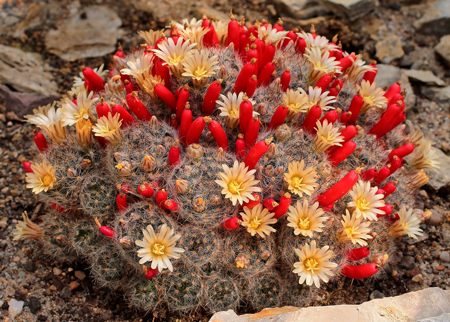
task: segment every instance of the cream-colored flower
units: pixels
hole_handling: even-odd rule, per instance
[[[180,77],[183,71],[182,62],[187,58],[191,56],[194,52],[193,48],[195,48],[197,44],[190,44],[190,40],[185,40],[180,37],[175,44],[172,38],[169,39],[158,44],[158,49],[153,49],[153,52],[168,65],[172,72],[175,76]]]
[[[350,192],[350,196],[354,199],[348,203],[348,207],[358,219],[361,215],[364,219],[371,220],[377,220],[377,214],[383,215],[386,213],[378,208],[385,206],[384,196],[381,194],[377,194],[378,187],[371,187],[370,182],[367,182],[360,180],[355,185]]]
[[[204,28],[200,26],[196,27],[188,27],[184,29],[180,29],[179,32],[181,37],[185,39],[190,41],[190,43],[195,44],[198,49],[204,48],[203,47],[203,39],[205,35],[209,30],[209,28]]]
[[[226,41],[228,33],[228,23],[223,21],[215,21],[217,20],[213,21],[213,25],[216,32],[218,38],[219,44],[224,45],[226,44]]]
[[[305,164],[304,160],[299,161],[301,162],[295,161],[288,164],[288,172],[284,174],[284,179],[288,186],[289,191],[298,195],[301,196],[305,194],[310,196],[319,185],[317,182],[317,174],[314,167],[306,167],[305,169]]]
[[[371,85],[369,81],[362,80],[359,89],[359,93],[363,98],[363,105],[361,111],[363,114],[372,108],[383,108],[387,104],[387,100],[384,95],[385,93],[383,89],[376,86],[376,84],[374,81]]]
[[[92,124],[90,120],[81,120],[76,123],[76,138],[77,142],[83,150],[84,149],[88,149],[91,147],[92,143]]]
[[[258,38],[265,41],[267,45],[268,44],[270,43],[276,46],[277,46],[278,43],[285,38],[288,32],[289,31],[279,31],[270,24],[266,25],[268,26],[264,26],[260,25],[258,29]]]
[[[158,75],[149,75],[144,81],[142,87],[154,100],[158,100],[160,99],[154,92],[154,87],[158,84],[164,85],[165,83],[163,79]]]
[[[340,72],[341,68],[338,60],[337,62],[335,57],[330,57],[330,53],[327,51],[323,54],[318,47],[312,47],[311,49],[307,48],[304,56],[305,56],[310,63],[310,66],[308,72],[308,80],[311,84],[315,84],[323,75],[336,73]]]
[[[201,26],[202,22],[202,20],[197,20],[196,18],[192,18],[190,21],[186,18],[182,20],[181,23],[174,21],[173,21],[170,23],[174,25],[179,29],[184,29],[185,27],[189,28],[190,27],[197,27]]]
[[[221,100],[217,100],[216,102],[219,106],[220,113],[219,116],[225,116],[227,125],[230,127],[236,127],[239,123],[239,109],[242,102],[244,93],[242,92],[238,95],[229,91],[226,96],[222,94],[220,96]],[[259,115],[260,114],[254,111],[253,116]],[[254,101],[250,100],[249,101],[254,105]]]
[[[299,33],[297,33],[298,37],[305,39],[306,44],[306,48],[310,49],[314,47],[319,49],[322,53],[324,53],[328,51],[332,51],[337,50],[337,46],[329,42],[329,41],[326,37],[317,35],[313,36],[311,33],[307,33],[303,31]]]
[[[329,147],[334,146],[342,146],[341,142],[345,141],[341,135],[338,128],[334,127],[332,123],[328,123],[325,119],[322,124],[319,119],[316,123],[316,128],[317,134],[313,140],[313,144],[317,153],[321,153],[328,149]]]
[[[309,237],[313,237],[313,232],[322,232],[323,223],[327,218],[326,216],[322,216],[324,212],[319,206],[318,202],[316,202],[310,206],[307,199],[303,199],[303,204],[298,200],[296,204],[297,205],[289,207],[288,218],[288,226],[294,228],[294,235],[301,235]]]
[[[85,79],[82,71],[80,71],[79,76],[75,76],[74,78],[74,82],[73,86],[76,88],[82,87],[84,90],[84,85]],[[97,68],[94,68],[93,71],[103,79],[108,75],[109,71],[110,70],[104,70],[104,63]]]
[[[306,112],[308,112],[310,108],[314,106],[315,105],[321,107],[322,111],[326,110],[333,109],[335,108],[331,105],[336,102],[337,102],[336,97],[331,95],[329,95],[329,91],[326,91],[322,93],[322,89],[319,87],[314,87],[310,86],[307,93],[301,88],[298,89],[301,93],[307,95],[308,99],[308,108]]]
[[[366,72],[375,70],[372,66],[368,65],[366,65],[366,62],[361,59],[361,55],[356,55],[356,59],[352,65],[348,68],[346,70],[344,74],[348,76],[348,80],[353,83],[357,82]]]
[[[154,46],[155,45],[157,40],[161,37],[161,34],[164,34],[165,31],[162,29],[163,30],[159,30],[153,31],[155,30],[142,31],[138,31],[139,36],[144,39],[145,43],[150,46]]]
[[[42,237],[43,235],[43,231],[41,227],[30,220],[27,214],[27,212],[22,212],[23,221],[19,221],[14,232],[14,235],[13,240],[28,239],[38,239]]]
[[[56,186],[57,180],[55,174],[56,170],[44,159],[41,165],[38,163],[31,165],[32,173],[26,173],[26,180],[27,184],[26,187],[31,189],[36,194],[37,194],[43,191],[46,192],[52,189]]]
[[[408,126],[409,130],[409,134],[408,135],[410,142],[414,144],[414,146],[416,146],[420,145],[420,143],[425,136],[424,135],[419,126],[415,127],[414,126],[410,120],[406,120],[406,122],[405,122]]]
[[[75,124],[80,120],[87,119],[95,120],[93,112],[93,105],[99,98],[93,98],[94,92],[87,93],[87,91],[83,91],[78,94],[77,99],[76,105],[70,98],[66,98],[64,103],[62,107],[62,121],[64,126],[69,126]]]
[[[113,116],[111,113],[108,113],[108,117],[104,116],[99,119],[93,129],[95,136],[99,136],[104,138],[113,144],[117,144],[121,142],[123,135],[120,127],[121,127],[122,122],[120,119],[120,114],[118,113]]]
[[[407,157],[408,161],[408,166],[412,168],[417,170],[426,169],[426,168],[435,170],[435,169],[439,168],[439,164],[438,157],[435,151],[432,147],[432,142],[426,139],[423,134],[419,127],[415,128],[412,123],[408,120],[406,122],[410,130],[409,136],[410,142],[414,144],[414,151]]]
[[[414,213],[412,208],[406,209],[406,205],[402,205],[400,210],[398,213],[399,219],[392,224],[389,229],[389,233],[394,237],[398,237],[400,236],[407,235],[415,239],[419,239],[417,237],[423,235],[423,232],[420,228],[420,220],[418,216]]]
[[[290,109],[286,118],[291,119],[300,113],[306,113],[310,108],[308,97],[307,93],[302,93],[298,90],[294,90],[288,89],[283,96],[283,103]]]
[[[215,76],[216,71],[220,69],[218,65],[219,61],[217,56],[208,57],[208,51],[204,50],[197,50],[193,55],[187,58],[183,62],[184,72],[181,76],[190,77],[192,79],[194,86],[199,87],[204,86],[209,77]]]
[[[239,204],[241,205],[246,202],[255,198],[252,194],[254,192],[258,192],[262,191],[261,188],[256,186],[259,182],[259,180],[255,180],[254,174],[257,170],[248,170],[248,167],[242,162],[235,161],[233,167],[229,168],[226,164],[222,165],[224,172],[219,173],[221,180],[215,180],[215,182],[223,188],[221,192],[226,198],[231,200],[233,205]]]
[[[143,247],[136,252],[140,258],[139,264],[144,264],[151,261],[151,268],[156,269],[157,268],[160,272],[166,268],[173,272],[173,267],[170,258],[178,259],[185,250],[181,248],[175,247],[176,243],[181,237],[179,234],[175,234],[174,229],[170,229],[166,224],[160,225],[158,233],[156,233],[151,225],[148,225],[146,229],[143,230],[144,239],[135,241],[136,246]]]
[[[50,104],[33,110],[34,115],[26,115],[25,117],[29,123],[35,125],[42,130],[48,135],[52,142],[59,143],[64,142],[67,137],[66,129],[63,124],[62,117],[62,109],[56,109],[55,104]]]
[[[412,176],[408,180],[411,186],[417,189],[423,186],[428,183],[429,179],[428,174],[427,176],[426,172],[422,169],[420,170]]]
[[[306,244],[300,249],[295,249],[295,253],[299,256],[299,262],[294,263],[294,268],[293,273],[299,274],[299,285],[306,283],[310,287],[313,283],[318,289],[320,286],[321,281],[328,283],[330,277],[334,276],[333,269],[338,265],[330,261],[334,254],[329,248],[329,246],[325,246],[319,249],[317,248],[315,239],[310,244]]]
[[[274,213],[269,212],[269,210],[265,208],[260,204],[251,209],[247,207],[242,208],[245,211],[240,213],[242,220],[241,225],[245,227],[249,233],[253,236],[256,234],[265,239],[265,235],[270,235],[270,233],[276,231],[271,225],[277,222],[277,218],[274,218]]]
[[[352,244],[358,244],[362,246],[366,246],[367,244],[366,240],[373,237],[367,234],[372,230],[369,228],[370,224],[370,221],[364,221],[363,223],[363,218],[361,217],[358,218],[356,215],[350,215],[349,211],[346,208],[346,215],[343,216],[343,220],[341,220],[342,226],[337,233],[337,237],[340,242],[352,242]]]
[[[127,64],[128,68],[121,69],[121,74],[133,76],[136,81],[140,87],[143,87],[145,79],[149,78],[151,75],[151,69],[153,65],[153,57],[154,57],[152,53],[148,53],[140,55],[142,56],[132,59],[128,59]]]

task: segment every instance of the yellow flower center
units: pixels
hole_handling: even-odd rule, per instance
[[[234,108],[230,109],[229,114],[230,116],[235,117],[237,116],[239,111],[238,110],[236,107],[232,107]]]
[[[52,176],[48,175],[46,175],[43,179],[42,181],[44,186],[48,186],[52,184],[53,180]]]
[[[256,217],[250,221],[250,226],[255,230],[259,228],[261,224],[262,221]]]
[[[407,232],[409,231],[410,227],[410,226],[407,222],[403,222],[402,224],[401,222],[401,225],[404,231]]]
[[[321,65],[323,64],[319,61],[317,61],[314,65],[315,70],[318,70],[326,73],[328,70],[327,66],[325,65]]]
[[[235,263],[237,268],[245,268],[245,265],[243,261],[236,261],[236,263]]]
[[[364,198],[359,198],[356,200],[356,204],[359,210],[361,211],[370,210],[370,203]]]
[[[168,57],[168,60],[170,64],[176,64],[182,61],[183,59],[184,58],[180,55],[175,54],[174,53],[172,57]]]
[[[74,113],[75,118],[78,119],[87,119],[89,117],[88,112],[88,110],[84,108],[82,108],[77,111],[79,112]]]
[[[302,177],[295,176],[291,178],[291,186],[296,189],[300,189],[305,186],[305,185],[306,184],[302,183],[303,179]]]
[[[307,218],[300,218],[298,223],[298,227],[303,230],[308,230],[310,227],[310,220]]]
[[[123,164],[120,163],[115,166],[118,170],[121,170],[123,168]]]
[[[234,180],[228,184],[228,189],[232,194],[236,195],[240,195],[240,191],[244,190],[241,187],[240,189],[241,184]]]
[[[373,96],[364,96],[364,98],[363,98],[366,103],[370,105],[373,105],[375,102],[375,97]]]
[[[318,264],[319,265],[318,261],[314,258],[308,258],[304,260],[304,265],[307,271],[312,272],[310,273],[314,274],[316,270],[319,270]]]
[[[298,111],[301,107],[302,105],[299,103],[292,103],[288,105],[288,107],[295,111]]]
[[[158,243],[154,243],[152,247],[152,253],[156,255],[164,255],[165,253],[165,245],[160,244]]]
[[[357,229],[357,227],[356,229],[353,225],[352,227],[349,227],[345,229],[345,233],[346,233],[348,238],[353,238],[353,236],[355,233]]]
[[[202,77],[206,75],[208,71],[204,66],[200,66],[194,71],[193,75],[196,77]]]
[[[321,134],[321,139],[326,142],[328,143],[332,143],[334,142],[334,138],[332,134],[330,133],[332,132],[327,132],[327,133],[326,137],[322,135]]]

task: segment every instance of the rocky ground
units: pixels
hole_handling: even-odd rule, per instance
[[[434,142],[442,165],[438,172],[430,173],[431,181],[417,196],[417,208],[432,210],[432,217],[422,226],[426,234],[418,241],[400,242],[398,251],[380,277],[362,282],[345,280],[331,297],[317,299],[318,305],[360,303],[369,299],[395,295],[432,286],[448,289],[450,282],[450,195],[450,33],[450,2],[446,0],[427,1],[409,0],[380,0],[378,6],[375,0],[362,0],[349,7],[336,4],[333,0],[253,0],[241,1],[231,0],[173,1],[113,0],[65,1],[0,1],[0,175],[0,319],[23,321],[137,321],[154,319],[128,308],[120,294],[112,294],[95,286],[89,275],[88,267],[81,263],[59,263],[42,256],[32,242],[12,242],[12,232],[23,211],[27,211],[33,219],[46,214],[30,191],[24,188],[24,174],[20,163],[30,157],[33,130],[22,122],[22,117],[36,107],[50,102],[71,85],[73,76],[78,74],[82,65],[94,67],[109,61],[119,41],[129,50],[140,42],[136,30],[164,27],[171,20],[191,16],[200,17],[202,13],[226,20],[226,13],[231,7],[239,16],[244,14],[248,20],[265,18],[273,22],[281,15],[287,28],[300,27],[308,30],[311,23],[315,24],[317,32],[331,38],[337,33],[347,51],[361,52],[366,60],[375,59],[380,63],[377,84],[384,86],[400,79],[407,90],[408,117]],[[198,320],[199,315],[183,319]]]

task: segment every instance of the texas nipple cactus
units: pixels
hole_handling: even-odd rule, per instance
[[[358,54],[344,52],[336,39],[330,41],[312,31],[284,30],[281,20],[275,25],[257,21],[253,25],[232,15],[227,23],[204,18],[173,22],[168,30],[138,32],[145,42],[132,53],[116,52],[109,71],[84,67],[74,86],[60,102],[34,110],[26,119],[39,129],[34,138],[38,150],[33,161],[24,163],[27,185],[47,206],[47,212],[37,224],[30,221],[25,213],[17,228],[16,238],[36,238],[46,253],[62,260],[82,259],[90,264],[92,277],[103,287],[123,292],[133,307],[156,313],[181,311],[191,312],[201,307],[210,312],[243,308],[248,311],[283,305],[306,305],[313,302],[315,294],[332,291],[342,278],[363,279],[379,273],[395,249],[395,242],[405,236],[416,238],[421,235],[420,223],[430,214],[414,211],[414,193],[429,180],[424,170],[437,165],[431,146],[420,130],[405,120],[405,92],[397,82],[387,89],[378,88],[374,80],[377,73],[376,63],[366,64]]]

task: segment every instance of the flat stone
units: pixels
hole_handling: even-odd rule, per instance
[[[450,253],[448,251],[445,251],[441,252],[439,256],[442,261],[446,262],[450,262]]]
[[[9,312],[9,316],[13,321],[17,315],[18,316],[21,312],[22,312],[24,304],[24,301],[18,301],[15,299],[11,299],[9,303],[8,314]]]
[[[50,69],[44,62],[41,56],[35,53],[29,53],[13,47],[5,46],[0,44],[0,83],[8,85],[20,92],[35,93],[45,96],[57,95],[57,85],[49,71]]]
[[[450,321],[450,313],[445,313],[439,316],[422,319],[421,319],[416,322],[446,322]]]
[[[409,293],[398,296],[372,300],[359,305],[345,305],[318,307],[297,308],[293,307],[269,308],[255,314],[248,314],[239,316],[231,310],[224,312],[219,312],[213,315],[209,322],[274,322],[278,321],[289,322],[309,321],[320,322],[341,322],[356,321],[367,322],[414,321],[444,316],[450,312],[450,290],[443,290],[439,288],[428,288],[423,290]]]
[[[375,79],[376,85],[380,87],[388,87],[394,83],[401,81],[402,87],[406,89],[405,108],[409,109],[415,105],[416,101],[416,97],[413,90],[408,77],[404,74],[400,68],[391,65],[381,64],[377,64],[377,68],[378,70],[377,75]]]
[[[71,16],[66,19],[61,20],[60,24],[56,26],[56,29],[48,31],[45,37],[45,43],[48,51],[56,55],[65,60],[72,61],[83,58],[102,56],[113,52],[116,48],[117,39],[121,37],[123,31],[119,29],[122,23],[115,11],[105,6],[88,6],[78,10],[76,9],[72,10]]]
[[[391,34],[378,41],[375,46],[376,50],[376,55],[380,61],[386,64],[390,64],[394,60],[402,58],[405,54],[402,46],[401,40],[396,34]]]
[[[429,70],[420,70],[408,69],[404,69],[403,71],[408,77],[411,81],[414,81],[434,86],[444,86],[445,82],[436,76]]]
[[[425,222],[428,224],[433,226],[437,226],[441,224],[443,220],[443,209],[437,206],[431,210],[431,217]]]
[[[432,149],[434,150],[437,156],[437,159],[440,163],[439,168],[434,171],[427,168],[426,172],[429,177],[428,185],[432,187],[436,192],[450,184],[450,157],[443,152],[439,149],[433,147]]]
[[[445,61],[448,66],[450,66],[450,35],[446,35],[441,38],[439,43],[434,48],[436,53]]]
[[[419,32],[424,34],[443,35],[448,34],[450,29],[450,1],[446,0],[437,0],[427,2],[423,5],[424,13],[421,18],[414,22],[414,28]]]
[[[370,12],[374,10],[377,5],[377,1],[373,0],[323,0],[322,5],[330,10],[334,13],[347,18],[351,21],[354,21],[360,18],[366,16]]]
[[[306,19],[311,18],[314,16],[319,16],[325,14],[328,10],[322,6],[309,6],[314,1],[308,0],[272,0],[271,2],[276,6],[277,12],[282,13],[283,18],[286,16],[299,19]]]
[[[75,290],[81,285],[78,281],[75,281],[71,282],[69,286],[70,288],[70,290]]]
[[[53,274],[57,276],[61,275],[62,274],[62,270],[60,268],[56,267],[54,267],[53,270]]]
[[[439,104],[443,104],[448,106],[449,108],[450,106],[450,86],[449,86],[442,88],[432,87],[428,86],[424,86],[421,90],[422,94],[428,98],[429,99],[434,101]]]
[[[86,278],[86,274],[84,272],[80,271],[75,271],[74,275],[80,280],[84,280]]]

